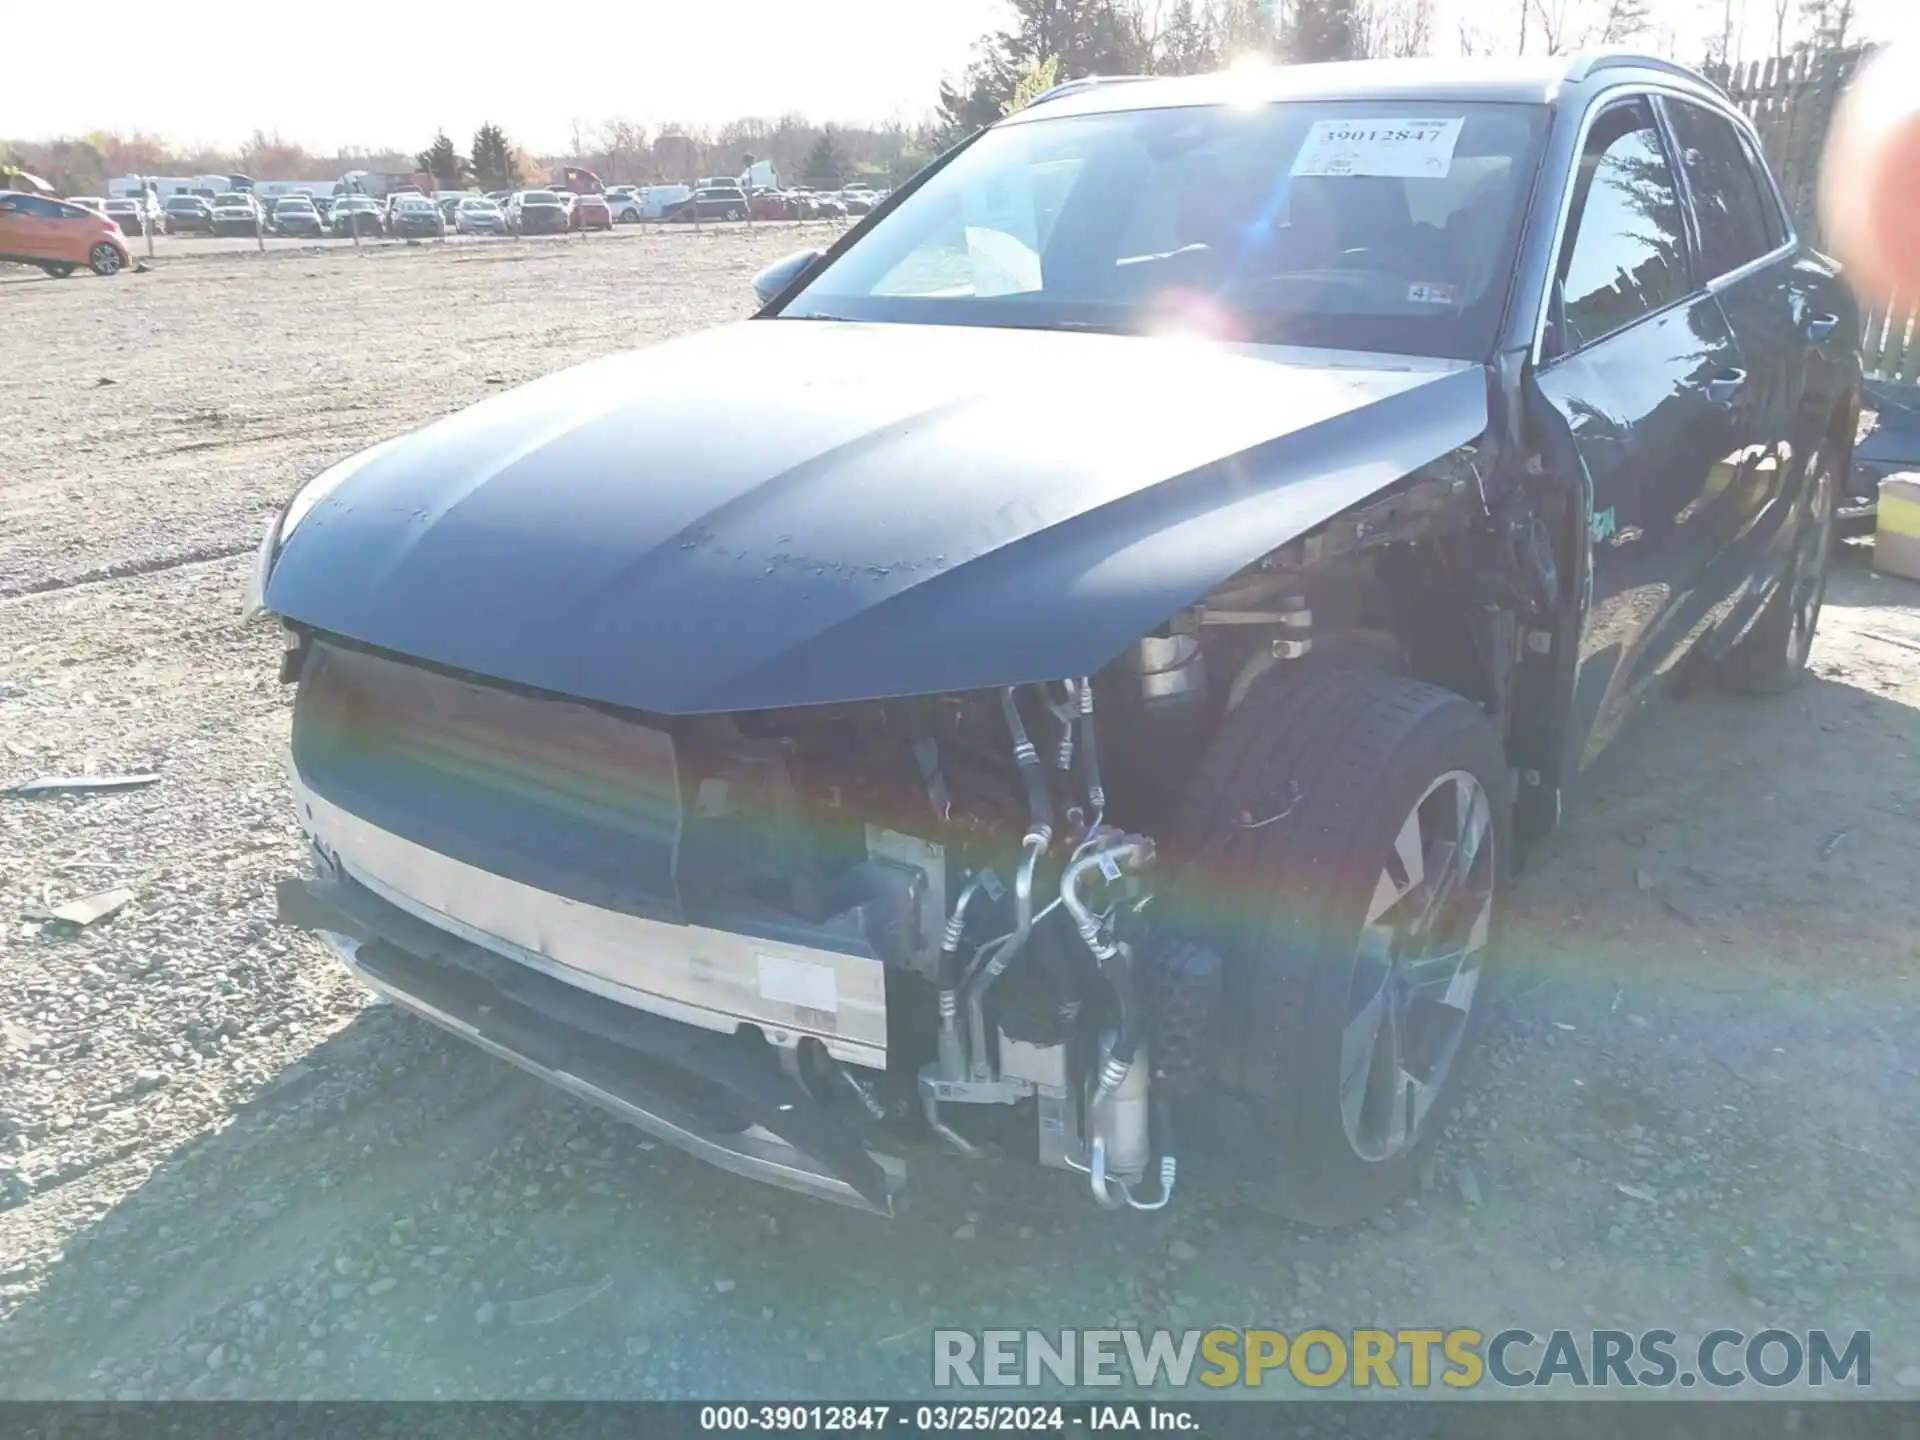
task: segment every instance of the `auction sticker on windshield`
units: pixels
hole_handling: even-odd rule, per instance
[[[1312,124],[1291,168],[1291,175],[1332,177],[1361,176],[1405,178],[1443,178],[1449,173],[1464,121],[1462,117],[1447,119],[1377,119],[1319,120]]]

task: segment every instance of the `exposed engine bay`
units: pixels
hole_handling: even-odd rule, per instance
[[[941,1143],[960,1154],[978,1154],[979,1107],[1016,1107],[1031,1114],[1040,1161],[1087,1174],[1096,1200],[1109,1207],[1161,1208],[1171,1197],[1177,1170],[1170,1109],[1162,1101],[1202,1064],[1199,1054],[1158,1056],[1152,995],[1176,989],[1187,1012],[1210,1010],[1220,980],[1218,959],[1158,944],[1148,920],[1157,856],[1155,839],[1112,823],[1101,767],[1096,687],[1090,677],[893,707],[861,707],[847,715],[746,717],[746,728],[779,723],[790,758],[775,783],[792,787],[797,813],[886,815],[887,826],[864,821],[864,854],[850,826],[840,855],[817,849],[813,863],[732,871],[789,886],[792,909],[824,918],[852,896],[877,959],[889,966],[889,1072],[878,1083],[841,1071],[877,1117],[913,1108]]]
[[[915,1132],[962,1156],[1029,1142],[1041,1163],[1082,1173],[1101,1206],[1157,1210],[1172,1198],[1178,1167],[1172,1100],[1201,1088],[1222,963],[1213,952],[1160,931],[1153,908],[1161,867],[1157,839],[1121,823],[1122,814],[1152,811],[1150,785],[1116,806],[1102,775],[1102,722],[1112,708],[1123,752],[1192,750],[1177,741],[1209,703],[1203,648],[1193,635],[1145,639],[1113,673],[965,695],[639,722],[629,715],[499,688],[315,637],[294,637],[287,670],[301,681],[292,755],[295,786],[323,875],[569,985],[711,1033],[749,1037],[824,1111],[884,1149],[886,1132]]]

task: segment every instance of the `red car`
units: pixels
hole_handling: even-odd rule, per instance
[[[614,222],[612,212],[604,196],[598,192],[578,195],[571,206],[569,225],[573,230],[599,229],[612,230]]]
[[[749,197],[749,212],[752,219],[759,220],[782,220],[796,218],[789,198],[779,191],[771,189],[762,189],[753,191]]]

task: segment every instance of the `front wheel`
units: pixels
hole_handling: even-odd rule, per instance
[[[728,207],[722,215],[722,219],[726,221],[740,221],[743,217],[743,212],[737,207]]]
[[[123,265],[121,253],[114,245],[104,242],[93,245],[89,253],[89,266],[95,274],[104,277],[112,277],[119,273]]]
[[[1792,558],[1788,572],[1750,631],[1727,654],[1720,667],[1725,685],[1738,692],[1757,695],[1779,694],[1791,689],[1804,679],[1824,598],[1831,553],[1840,468],[1836,448],[1829,437],[1808,455],[1803,497],[1797,515]]]
[[[1482,1010],[1512,842],[1507,768],[1498,736],[1484,714],[1465,698],[1425,684],[1371,672],[1306,669],[1278,675],[1229,714],[1189,788],[1178,823],[1176,917],[1215,944],[1225,960],[1218,1112],[1243,1118],[1230,1140],[1244,1200],[1290,1219],[1323,1226],[1352,1222],[1388,1204],[1408,1187],[1441,1128]]]

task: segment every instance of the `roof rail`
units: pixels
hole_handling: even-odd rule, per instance
[[[1668,59],[1622,50],[1582,51],[1571,56],[1564,79],[1569,84],[1581,83],[1597,72],[1610,69],[1629,68],[1654,71],[1686,80],[1721,95],[1725,93],[1720,87],[1697,70]]]
[[[1033,99],[1027,108],[1047,102],[1071,93],[1101,85],[1143,82],[1157,77],[1141,75],[1117,75],[1109,76],[1091,75],[1059,83]]]

